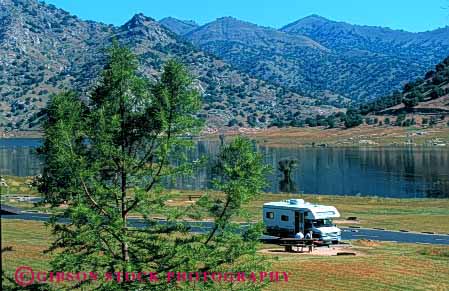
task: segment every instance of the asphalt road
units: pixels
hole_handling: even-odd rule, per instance
[[[413,232],[405,232],[369,229],[361,228],[354,229],[348,228],[342,228],[342,240],[348,240],[367,239],[381,241],[389,241],[405,243],[432,244],[449,245],[449,235],[426,234]],[[47,214],[23,212],[16,215],[2,215],[0,219],[14,219],[38,221],[48,221],[51,216]],[[189,225],[192,232],[204,232],[212,227],[213,223],[209,222],[185,222]],[[144,224],[142,220],[130,218],[129,221],[131,226],[136,227],[140,227]],[[160,223],[166,223],[162,219]],[[63,223],[69,220],[61,221]]]
[[[384,230],[364,229],[365,228],[356,229],[342,228],[342,239],[346,240],[367,239],[381,241],[391,241],[405,243],[437,244],[449,245],[449,235],[424,234],[422,233],[410,232],[388,231]]]

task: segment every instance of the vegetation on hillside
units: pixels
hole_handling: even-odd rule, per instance
[[[359,109],[361,114],[376,113],[403,103],[406,109],[410,109],[416,106],[421,102],[437,99],[445,95],[449,94],[449,56],[436,66],[434,70],[428,71],[425,75],[423,79],[417,79],[416,81],[407,83],[404,87],[402,92],[396,91],[391,95],[379,98],[371,102],[361,105]]]
[[[388,94],[405,82],[415,79],[442,58],[449,49],[449,27],[422,33],[413,33],[376,27],[360,26],[330,20],[317,16],[310,16],[285,26],[279,30],[260,26],[229,17],[221,18],[194,29],[179,34],[205,51],[215,54],[239,69],[273,84],[289,88],[303,95],[317,97],[326,103],[336,106],[345,106],[346,98],[361,102]],[[175,31],[179,31],[178,26],[181,21],[163,24]]]
[[[304,97],[284,88],[275,86],[236,70],[221,60],[202,51],[184,41],[152,19],[141,14],[135,15],[130,21],[119,27],[91,21],[84,21],[54,6],[33,0],[0,0],[0,128],[7,130],[31,130],[40,128],[42,117],[40,110],[45,107],[53,94],[69,89],[78,91],[84,100],[89,98],[89,91],[96,83],[98,74],[105,63],[105,50],[111,43],[114,38],[131,48],[138,56],[140,67],[139,73],[154,81],[160,78],[163,64],[169,59],[176,58],[186,65],[195,77],[195,85],[203,97],[203,107],[198,116],[206,120],[211,127],[222,127],[232,123],[248,126],[266,127],[274,119],[282,120],[294,114],[305,116],[319,112],[314,99]],[[326,112],[331,112],[333,108],[329,107]]]

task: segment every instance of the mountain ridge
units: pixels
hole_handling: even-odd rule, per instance
[[[195,21],[191,20],[180,20],[173,17],[165,17],[158,21],[162,24],[162,25],[170,29],[177,34],[184,34],[200,26]]]
[[[195,39],[195,35],[202,32],[202,30],[208,30],[215,29],[214,33],[210,33],[205,37],[208,37],[208,41],[220,40],[220,32],[230,38],[235,37],[230,41],[242,42],[241,34],[245,33],[246,38],[243,43],[252,43],[260,39],[264,41],[263,45],[268,46],[272,44],[268,41],[281,41],[286,38],[304,46],[314,46],[320,49],[326,50],[326,48],[307,37],[301,36],[296,36],[288,35],[275,29],[267,27],[259,26],[255,24],[237,19],[233,17],[222,17],[213,22],[200,26],[186,34],[187,39],[196,43]],[[269,39],[264,39],[261,34],[265,34]],[[248,37],[252,37],[249,40]]]
[[[179,36],[189,41],[193,42],[196,46],[225,60],[239,69],[249,74],[280,86],[284,86],[301,94],[314,96],[327,101],[328,96],[350,98],[357,101],[371,100],[377,97],[386,95],[423,74],[449,53],[449,27],[441,28],[427,32],[415,33],[379,27],[354,25],[349,23],[333,21],[317,15],[312,15],[286,25],[277,31],[282,32],[277,38],[270,37],[276,29],[263,27],[250,23],[228,18],[220,18]],[[307,40],[316,46],[305,46],[293,41],[292,35]],[[218,33],[225,31],[216,28],[224,27],[223,22],[226,22],[226,31],[240,30],[240,34]],[[263,48],[263,42],[270,44],[269,49]],[[314,47],[326,50],[313,50]]]
[[[336,110],[330,106],[315,106],[316,100],[305,97],[281,87],[277,87],[241,72],[219,59],[198,49],[161,25],[152,18],[138,14],[119,27],[91,21],[84,21],[52,5],[44,4],[34,0],[0,0],[0,22],[7,24],[3,27],[0,42],[0,123],[5,130],[37,128],[41,120],[40,109],[45,106],[52,94],[73,88],[77,90],[83,98],[89,98],[89,90],[94,86],[105,61],[105,51],[114,37],[121,43],[128,46],[136,53],[140,63],[141,73],[153,80],[157,79],[166,60],[176,58],[182,61],[195,76],[196,84],[203,94],[204,106],[200,116],[207,120],[210,127],[221,127],[230,125],[266,127],[278,120],[289,120],[309,115]]]
[[[323,24],[330,23],[342,25],[346,27],[360,29],[377,29],[386,32],[392,32],[410,34],[410,35],[425,34],[431,32],[448,29],[449,25],[443,27],[439,27],[434,29],[423,31],[414,32],[403,29],[397,29],[389,27],[384,26],[368,25],[354,24],[344,21],[340,21],[332,20],[328,18],[315,14],[310,15],[302,18],[285,25],[278,30],[284,31],[290,29],[295,26],[301,24],[313,24],[319,22]]]

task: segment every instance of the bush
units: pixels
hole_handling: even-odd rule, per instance
[[[333,116],[329,116],[326,120],[329,128],[335,128],[336,126],[336,122],[334,117]]]
[[[396,126],[401,126],[406,117],[405,114],[400,114],[400,116],[399,114],[396,120],[395,123]]]
[[[309,118],[306,118],[305,122],[308,126],[312,127],[316,127],[317,126],[317,122],[316,119],[308,117]]]
[[[430,247],[432,248],[427,248],[419,250],[419,254],[427,256],[435,256],[440,257],[449,258],[449,251],[447,248],[437,247]]]
[[[292,121],[290,125],[294,127],[305,127],[305,121],[303,120],[295,120],[293,121]]]
[[[228,126],[228,127],[232,127],[238,125],[238,120],[234,119],[233,119],[229,121]]]
[[[362,124],[363,123],[363,119],[361,114],[357,111],[351,109],[347,111],[345,121],[344,123],[346,128],[350,128],[358,126]]]
[[[436,116],[432,116],[430,119],[429,125],[432,126],[437,124],[437,117]]]
[[[422,94],[417,92],[414,92],[407,95],[407,96],[402,99],[402,102],[407,108],[411,108],[417,105],[418,105],[420,99],[421,101],[422,97]]]
[[[432,90],[430,94],[431,99],[436,99],[444,95],[445,91],[441,88],[438,87],[433,89]]]

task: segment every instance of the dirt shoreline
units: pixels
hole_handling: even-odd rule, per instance
[[[441,125],[437,127],[408,127],[386,126],[373,126],[363,125],[358,127],[349,129],[338,128],[330,129],[320,127],[308,128],[279,128],[257,129],[250,128],[230,129],[221,131],[217,130],[207,130],[201,135],[195,138],[199,140],[218,140],[221,134],[228,138],[232,138],[236,136],[245,136],[256,141],[260,145],[270,147],[379,147],[392,146],[396,147],[407,146],[424,146],[449,148],[449,127]],[[0,138],[43,138],[43,132],[39,131],[21,131],[17,132],[0,132]]]
[[[0,139],[4,139],[21,138],[42,138],[44,134],[43,133],[42,131],[34,131],[30,132],[26,131],[20,131],[8,132],[0,131]]]
[[[408,127],[386,126],[373,126],[363,125],[355,128],[347,129],[340,128],[328,129],[321,127],[289,128],[247,129],[243,129],[211,133],[199,138],[205,140],[218,139],[219,134],[223,134],[227,137],[231,138],[238,135],[245,136],[254,140],[260,145],[271,147],[370,147],[401,146],[430,146],[449,147],[449,127],[441,125],[437,127]]]

